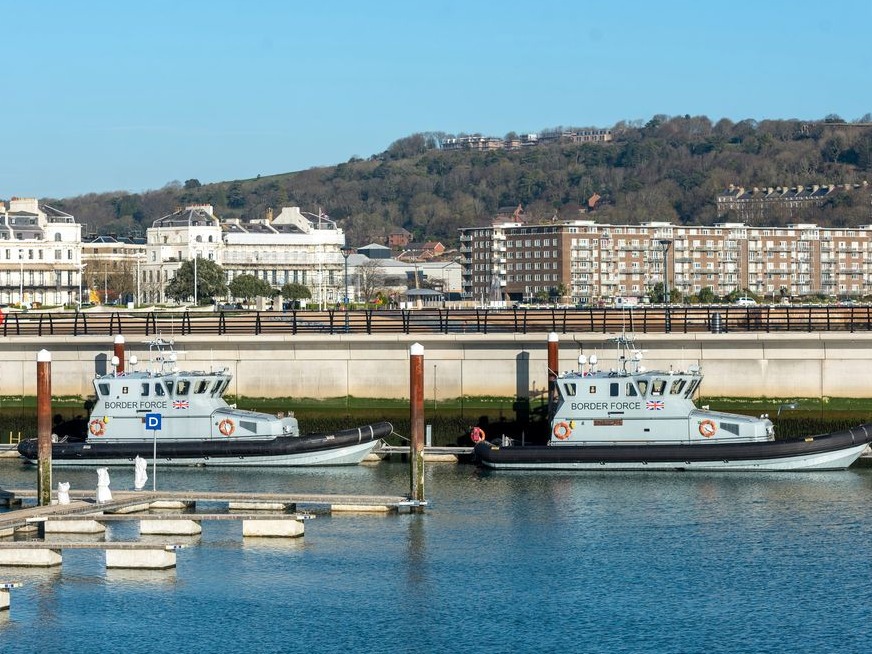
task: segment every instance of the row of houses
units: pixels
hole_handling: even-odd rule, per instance
[[[540,134],[533,133],[518,135],[511,135],[504,138],[476,135],[447,138],[443,139],[440,145],[441,149],[446,150],[487,151],[500,150],[511,150],[535,146],[542,144],[560,141],[571,143],[607,143],[613,140],[612,130],[605,128],[584,128],[570,130],[547,132]]]

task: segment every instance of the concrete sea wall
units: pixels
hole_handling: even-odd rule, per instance
[[[409,398],[409,346],[416,341],[425,347],[425,398],[438,400],[467,396],[537,396],[547,385],[547,334],[435,335],[260,336],[255,338],[232,336],[181,336],[175,338],[179,369],[207,370],[225,367],[235,376],[229,393],[249,397],[330,398],[334,397]],[[696,363],[706,374],[701,393],[708,396],[757,397],[867,397],[872,379],[872,334],[828,333],[792,334],[702,334],[647,335],[636,344],[644,350],[647,369],[682,369]],[[52,394],[86,396],[93,392],[93,375],[111,370],[112,336],[100,337],[23,337],[0,339],[0,397],[35,396],[37,351],[45,347],[52,355]],[[616,367],[615,345],[603,334],[565,334],[560,336],[560,370],[575,369],[579,352],[598,355],[601,370]],[[127,340],[126,356],[137,355],[140,367],[148,365],[148,344],[139,340]]]

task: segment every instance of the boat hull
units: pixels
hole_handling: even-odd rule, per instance
[[[315,434],[296,437],[279,437],[267,440],[245,439],[219,439],[149,440],[120,442],[94,441],[52,443],[52,466],[130,465],[137,455],[150,461],[155,455],[161,466],[227,466],[274,467],[340,465],[354,465],[360,463],[375,447],[381,439],[388,436],[394,430],[390,423],[382,422],[328,434]],[[38,456],[36,439],[21,442],[18,452],[29,461],[35,463]]]
[[[475,456],[480,465],[494,469],[549,470],[619,470],[756,471],[793,471],[838,470],[847,468],[860,456],[872,440],[872,425],[862,425],[855,428],[802,439],[789,439],[752,443],[633,445],[523,446],[499,447],[487,442],[475,446]]]

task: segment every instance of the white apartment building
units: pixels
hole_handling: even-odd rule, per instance
[[[81,227],[71,215],[47,205],[40,205],[36,198],[12,198],[8,203],[0,202],[0,304],[31,305],[36,303],[44,305],[73,305],[81,300],[82,290]]]

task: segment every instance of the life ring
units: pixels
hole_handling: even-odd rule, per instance
[[[472,429],[470,436],[473,444],[484,441],[486,437],[484,430],[477,426]]]
[[[556,438],[560,440],[565,440],[570,436],[572,432],[569,424],[565,422],[560,422],[553,427],[553,433]]]
[[[218,428],[220,433],[225,436],[231,436],[235,430],[235,426],[234,422],[230,419],[224,419],[219,423]]]
[[[95,419],[89,422],[89,431],[92,435],[97,436],[102,436],[104,433],[104,423],[97,419]]]
[[[715,423],[712,420],[706,419],[700,422],[699,428],[699,432],[702,436],[706,438],[710,438],[714,436],[717,430]]]

